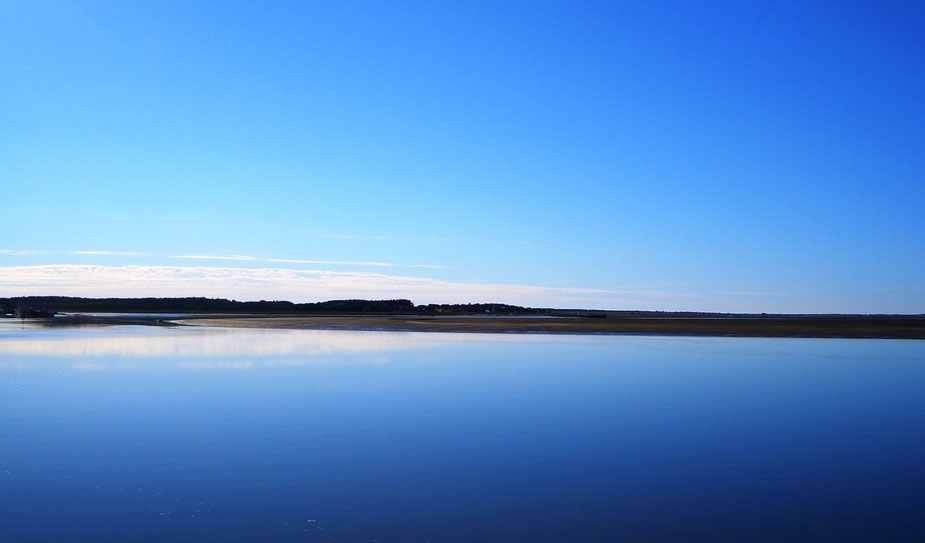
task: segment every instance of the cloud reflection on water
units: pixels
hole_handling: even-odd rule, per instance
[[[10,338],[0,337],[0,355],[19,355],[53,357],[184,357],[263,357],[296,355],[311,356],[345,353],[373,353],[421,348],[446,341],[445,334],[415,334],[411,333],[317,330],[210,329],[163,329],[144,327],[114,327],[103,330],[36,330]]]
[[[515,342],[538,341],[536,337],[521,335],[426,333],[417,332],[219,328],[191,327],[166,328],[145,326],[70,327],[15,326],[4,321],[0,326],[0,370],[39,368],[52,364],[64,364],[77,371],[90,371],[152,367],[148,361],[157,359],[168,367],[196,370],[230,369],[240,370],[263,366],[295,366],[330,362],[347,363],[382,364],[388,361],[388,353],[405,352],[442,346],[491,341]]]

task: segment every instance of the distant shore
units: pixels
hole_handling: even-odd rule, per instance
[[[880,317],[846,316],[791,316],[699,318],[679,317],[618,317],[596,318],[581,317],[467,316],[370,315],[312,316],[272,315],[235,316],[225,315],[199,315],[194,317],[174,319],[135,316],[128,320],[135,324],[145,324],[253,328],[320,329],[442,332],[613,334],[774,337],[815,337],[925,339],[925,317],[884,316]],[[104,320],[119,322],[115,316]]]
[[[42,326],[129,325],[252,328],[439,332],[643,335],[768,337],[917,339],[925,339],[925,315],[746,315],[696,316],[667,313],[628,314],[619,312],[599,312],[568,315],[563,311],[556,315],[355,315],[345,314],[323,315],[212,313],[83,313],[61,314],[53,318],[26,320]]]
[[[262,328],[384,330],[431,332],[534,333],[679,335],[764,337],[823,337],[925,339],[925,318],[806,317],[690,318],[659,317],[595,318],[571,317],[551,317],[547,318],[475,316],[447,317],[394,315],[396,316],[268,316],[180,319],[171,322],[181,325]]]
[[[499,303],[439,304],[416,305],[407,299],[377,300],[353,299],[306,303],[283,301],[239,301],[217,298],[190,297],[180,298],[90,298],[51,296],[0,298],[0,317],[31,319],[49,326],[107,325],[112,324],[265,328],[324,329],[443,332],[683,335],[763,337],[819,337],[925,339],[925,314],[899,315],[805,314],[753,314],[541,308],[522,307]]]

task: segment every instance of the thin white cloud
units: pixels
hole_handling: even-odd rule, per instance
[[[570,288],[527,285],[450,282],[430,278],[410,277],[371,272],[264,268],[232,268],[222,267],[59,265],[0,267],[0,295],[59,295],[101,297],[175,296],[205,296],[243,300],[286,299],[298,302],[351,298],[383,299],[407,298],[416,303],[449,303],[492,302],[541,307],[667,309],[688,308],[690,299],[697,295],[688,293]]]
[[[317,237],[324,239],[355,240],[380,241],[445,241],[441,238],[433,237],[390,235],[335,235],[320,235]]]
[[[72,251],[68,254],[77,255],[103,255],[126,256],[139,256],[143,254],[139,252],[125,251],[116,251],[94,250],[80,250],[76,251]]]
[[[183,259],[212,260],[237,261],[250,261],[255,260],[255,257],[247,255],[170,255],[170,258]]]
[[[379,236],[367,236],[367,240],[390,241],[441,241],[440,238],[433,237],[411,236],[395,236],[381,235]]]
[[[721,291],[717,294],[731,296],[754,297],[784,297],[793,296],[793,294],[781,292],[765,292],[743,291]]]
[[[391,264],[386,262],[350,261],[335,261],[315,260],[293,259],[265,258],[261,260],[266,262],[283,263],[308,264],[317,265],[348,265],[363,266],[386,267],[392,266]]]
[[[242,261],[253,261],[275,263],[350,266],[377,267],[391,267],[391,263],[379,261],[353,261],[331,260],[302,259],[264,258],[247,255],[231,254],[227,255],[193,254],[171,255],[163,255],[133,251],[89,250],[72,250],[61,253],[49,253],[53,254],[64,254],[78,256],[145,256],[159,258],[167,258],[195,260]],[[50,254],[45,251],[26,250],[0,249],[0,255],[23,256],[38,254]],[[438,268],[438,266],[419,266],[423,267],[431,267]]]

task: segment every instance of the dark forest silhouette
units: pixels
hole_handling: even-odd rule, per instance
[[[296,303],[288,301],[240,301],[217,298],[193,297],[171,298],[92,298],[49,296],[20,297],[0,298],[0,308],[8,315],[22,308],[40,308],[55,312],[155,313],[281,313],[304,314],[493,314],[524,315],[537,314],[541,310],[497,303],[451,304],[438,304],[416,305],[406,299],[376,300],[350,299],[308,303]]]

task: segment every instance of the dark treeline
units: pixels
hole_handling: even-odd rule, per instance
[[[863,319],[892,320],[911,316],[905,315],[798,315],[776,314],[734,314],[695,312],[531,308],[498,303],[442,304],[415,305],[408,299],[378,300],[349,299],[309,303],[295,303],[288,301],[240,301],[217,298],[195,297],[171,298],[93,298],[48,296],[0,297],[0,317],[19,315],[37,317],[59,313],[172,313],[231,314],[281,314],[304,315],[312,314],[345,315],[397,315],[539,315],[617,320],[678,319],[753,319],[757,320],[778,319]],[[921,320],[925,315],[912,315]]]
[[[0,310],[8,314],[22,308],[41,308],[56,312],[159,313],[280,313],[303,314],[500,314],[538,314],[540,310],[504,304],[441,304],[415,305],[408,299],[380,300],[335,300],[313,303],[295,303],[288,301],[239,301],[216,298],[195,297],[173,298],[94,298],[43,296],[0,298]]]

